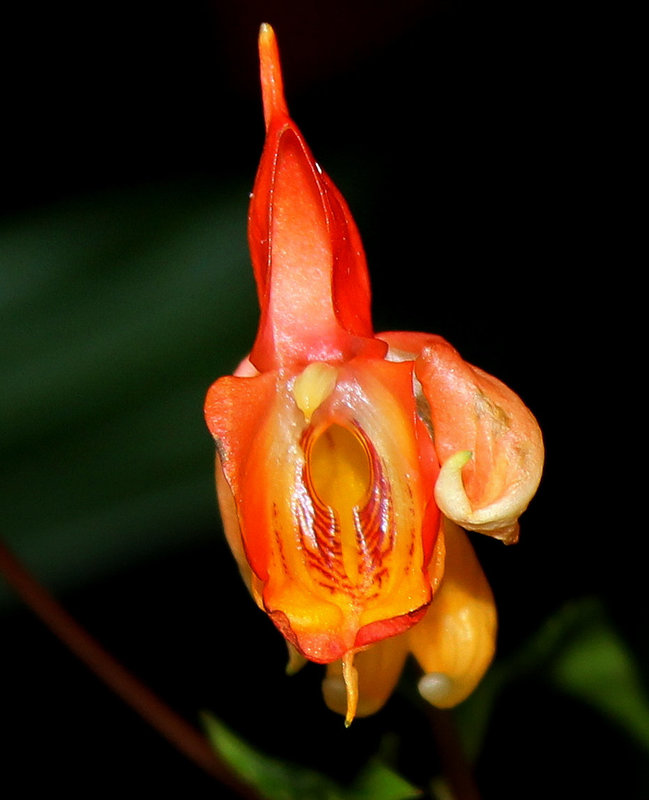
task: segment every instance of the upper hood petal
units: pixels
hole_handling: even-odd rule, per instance
[[[345,359],[360,353],[382,356],[387,348],[372,337],[369,279],[361,239],[348,207],[341,194],[316,162],[301,133],[289,115],[284,95],[277,45],[271,28],[263,25],[259,41],[262,85],[266,126],[266,139],[250,203],[248,236],[261,310],[261,318],[257,338],[249,359],[262,372],[290,363]]]

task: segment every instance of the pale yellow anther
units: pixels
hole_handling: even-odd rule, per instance
[[[296,377],[293,387],[293,395],[296,403],[304,415],[306,422],[310,422],[311,416],[333,391],[336,385],[338,370],[332,365],[322,362],[313,362],[307,366],[301,374]]]

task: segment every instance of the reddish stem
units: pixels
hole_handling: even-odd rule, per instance
[[[81,660],[106,684],[157,731],[197,766],[247,800],[260,800],[259,795],[235,775],[227,764],[221,761],[201,732],[176,713],[154,694],[150,689],[131,674],[109,653],[101,647],[26,569],[0,539],[0,572],[14,590],[31,609],[77,657]]]
[[[428,712],[434,737],[442,764],[443,774],[454,800],[480,800],[480,793],[474,780],[472,772],[468,763],[450,711],[430,707]]]

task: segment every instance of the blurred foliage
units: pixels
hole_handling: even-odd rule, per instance
[[[251,747],[211,714],[205,714],[203,719],[210,740],[215,750],[236,772],[241,778],[254,787],[268,800],[364,800],[411,800],[421,795],[420,791],[375,758],[362,768],[350,786],[343,786],[332,780],[326,775],[310,769],[268,756]]]
[[[245,190],[234,186],[227,195],[242,198],[236,206],[204,188],[175,186],[93,198],[74,204],[62,204],[0,228],[2,291],[0,298],[0,414],[3,420],[0,502],[3,508],[3,534],[34,570],[54,588],[87,581],[131,560],[177,544],[193,531],[216,525],[213,479],[208,468],[214,448],[202,424],[201,407],[209,380],[232,369],[248,348],[255,322],[256,301],[245,246]]]
[[[488,722],[500,694],[517,682],[547,684],[589,705],[641,747],[649,760],[649,695],[644,688],[640,669],[631,650],[617,632],[601,601],[594,598],[586,598],[566,605],[550,617],[535,634],[508,658],[499,660],[475,692],[456,712],[467,753],[473,760],[477,759],[484,743]]]

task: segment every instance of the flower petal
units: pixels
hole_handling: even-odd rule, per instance
[[[406,630],[422,616],[432,596],[427,569],[437,537],[439,515],[432,493],[439,467],[426,430],[418,421],[412,391],[412,364],[357,358],[342,366],[311,364],[295,375],[285,371],[246,378],[222,378],[213,385],[206,402],[206,417],[217,444],[229,493],[222,484],[219,489],[230,542],[245,574],[242,553],[252,572],[247,578],[252,591],[284,636],[308,659],[328,663],[377,640]],[[233,501],[239,528],[232,520]]]
[[[310,420],[300,439],[303,456],[302,467],[289,495],[293,501],[284,516],[280,498],[276,498],[276,530],[283,520],[281,569],[271,569],[264,593],[265,605],[279,629],[311,660],[329,662],[378,639],[397,634],[416,622],[432,597],[425,569],[437,531],[436,506],[429,510],[437,463],[422,462],[411,385],[411,366],[357,359],[339,368],[336,387],[318,409],[309,412]],[[302,399],[304,388],[299,375],[293,384]]]
[[[258,605],[262,606],[258,584],[247,560],[243,544],[235,500],[222,468],[221,460],[217,451],[216,462],[216,490],[223,527],[227,542],[238,566],[242,579],[255,599]]]
[[[445,515],[464,527],[494,536],[508,543],[516,541],[518,534],[518,518],[534,495],[540,481],[544,455],[542,437],[536,420],[517,395],[497,379],[465,362],[451,345],[438,336],[425,346],[416,362],[415,370],[428,403],[436,448],[442,467],[435,494],[438,505]]]
[[[444,576],[425,617],[406,634],[411,651],[426,674],[419,681],[419,692],[433,705],[443,708],[454,706],[470,694],[482,677],[493,658],[497,623],[493,595],[467,536],[460,527],[445,519],[443,525],[446,553]]]
[[[382,356],[387,348],[372,337],[369,279],[360,236],[344,199],[313,157],[301,133],[289,116],[284,96],[277,47],[272,29],[267,25],[262,27],[259,42],[262,84],[267,131],[265,144],[250,204],[249,219],[249,241],[261,309],[260,327],[250,358],[257,369],[265,371],[288,363],[344,359],[360,353]]]
[[[247,507],[250,511],[256,495],[249,490],[251,467],[256,459],[256,445],[264,430],[263,420],[275,412],[279,420],[278,429],[286,421],[290,430],[291,403],[277,393],[277,376],[273,372],[249,377],[223,377],[216,381],[208,392],[204,408],[207,425],[216,442],[218,459],[217,490],[227,538],[238,562],[243,556],[259,579],[264,580],[267,576],[270,549],[264,536],[251,536],[242,525],[242,498],[245,498]],[[272,469],[272,458],[281,458],[269,446],[267,466]]]

